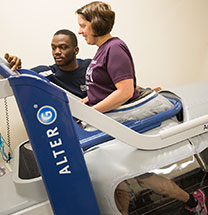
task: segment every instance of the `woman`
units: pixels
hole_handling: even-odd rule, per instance
[[[88,44],[93,45],[97,45],[99,48],[89,67],[88,68],[86,78],[86,83],[88,87],[88,104],[100,112],[106,112],[116,108],[125,103],[137,98],[139,95],[136,89],[136,82],[133,61],[130,53],[125,43],[118,38],[112,37],[111,32],[114,23],[115,13],[110,9],[108,5],[102,4],[101,2],[97,2],[97,4],[92,4],[77,10],[78,18],[78,22],[80,27],[79,34],[82,34]],[[102,13],[102,11],[106,13],[104,19],[100,19],[94,16],[92,10],[94,13]]]
[[[170,102],[158,93],[156,101],[150,101],[152,102],[144,105],[154,107],[154,111],[152,113],[152,108],[148,108],[144,107],[136,108],[140,96],[139,92],[136,88],[136,80],[133,60],[130,51],[125,43],[117,37],[113,37],[110,33],[114,24],[115,14],[109,5],[99,1],[97,2],[93,2],[77,10],[76,13],[78,14],[79,34],[83,35],[86,41],[90,45],[97,45],[98,49],[87,70],[86,74],[87,96],[83,101],[98,111],[105,113],[120,107],[121,105],[128,104],[127,107],[135,107],[130,111],[126,112],[124,117],[123,111],[119,109],[119,111],[115,113],[108,113],[109,116],[121,122],[128,120],[140,119],[168,109],[173,106]]]
[[[115,18],[115,13],[107,3],[96,1],[88,4],[75,11],[78,15],[79,32],[85,39],[88,45],[97,45],[98,49],[87,70],[86,76],[87,94],[88,96],[82,101],[98,111],[105,113],[117,109],[121,106],[135,106],[129,114],[129,118],[133,115],[133,119],[139,119],[138,113],[141,109],[141,108],[137,108],[137,102],[140,96],[136,88],[136,81],[133,60],[130,52],[127,46],[123,41],[116,37],[113,37],[110,33],[113,27]],[[207,212],[204,193],[200,190],[197,191],[190,195],[179,187],[172,181],[156,174],[147,174],[146,177],[137,177],[137,181],[143,186],[170,197],[182,201],[186,204],[188,210],[193,211],[197,214],[205,215]],[[125,182],[123,182],[118,187],[116,191],[116,199],[120,210],[123,215],[128,213],[129,198],[128,193],[128,188]],[[158,95],[156,104],[158,105],[158,110],[155,110],[155,105],[153,112],[156,113],[171,107],[171,104],[163,97]],[[117,110],[115,115],[110,116],[121,122],[125,121],[125,114],[121,113],[118,117]],[[142,105],[142,109],[146,108]]]

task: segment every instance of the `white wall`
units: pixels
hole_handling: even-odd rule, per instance
[[[126,1],[116,0],[108,0],[116,14],[116,22],[112,33],[125,41],[131,50],[135,64],[137,76],[137,84],[141,86],[152,87],[160,86],[164,88],[172,87],[208,78],[208,0],[130,0]],[[85,0],[24,0],[12,1],[0,0],[0,5],[1,9],[0,16],[1,23],[0,46],[0,56],[2,57],[6,51],[22,58],[24,68],[30,68],[37,65],[44,64],[46,65],[53,64],[50,45],[53,34],[58,30],[63,28],[67,28],[77,33],[78,31],[77,17],[75,14],[76,9],[89,2]],[[12,141],[15,145],[18,144],[27,137],[25,130],[21,129],[22,121],[18,127],[19,120],[21,119],[18,114],[11,123],[14,128],[18,128],[12,134]],[[80,49],[79,57],[84,58],[88,57],[92,58],[96,50],[96,47],[88,46],[82,37],[77,35]],[[2,115],[0,118],[0,127],[2,126],[2,132],[6,137],[5,119]],[[4,108],[1,102],[0,111]]]
[[[5,105],[5,101],[4,99],[0,99],[0,132],[5,141],[9,144],[8,138],[9,140],[10,138],[10,143],[13,150],[17,145],[18,145],[28,139],[28,137],[19,111],[15,100],[14,96],[13,96],[6,98],[7,109]],[[8,149],[5,145],[5,151],[7,152]],[[7,119],[7,112],[9,116]],[[0,154],[0,161],[2,160]],[[9,138],[8,136],[9,134]]]
[[[116,13],[116,22],[113,31],[113,35],[118,36],[124,40],[128,45],[132,53],[134,59],[138,81],[138,85],[149,86],[160,86],[165,88],[175,86],[205,78],[208,79],[207,68],[208,70],[208,58],[207,54],[208,50],[208,0],[131,0],[127,1],[113,0],[108,0],[112,7]],[[52,64],[53,60],[51,53],[50,44],[53,33],[58,30],[64,28],[70,29],[77,33],[78,29],[77,20],[75,13],[76,9],[91,1],[81,0],[28,0],[8,1],[0,0],[1,4],[1,30],[0,43],[1,45],[0,56],[3,56],[5,52],[9,52],[22,58],[24,68],[29,68],[41,64]],[[93,57],[97,47],[88,46],[82,37],[78,35],[80,50],[79,58]]]

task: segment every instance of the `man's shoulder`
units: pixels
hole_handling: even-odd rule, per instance
[[[91,61],[91,59],[78,59],[80,58],[77,59],[79,63],[79,68],[78,69],[81,74],[81,72],[85,73]]]
[[[88,59],[83,59],[77,58],[77,59],[80,63],[81,65],[81,63],[85,65],[89,65],[92,59],[86,58]]]
[[[57,69],[55,64],[53,65],[48,66],[44,65],[40,65],[32,68],[30,69],[46,77],[54,73]]]

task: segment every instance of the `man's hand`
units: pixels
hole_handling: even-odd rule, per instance
[[[21,67],[21,59],[15,56],[12,56],[7,53],[6,53],[4,57],[5,57],[5,58],[8,62],[11,67],[11,70],[14,71],[17,69],[20,69]]]

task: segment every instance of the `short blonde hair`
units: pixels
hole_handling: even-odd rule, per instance
[[[110,5],[101,1],[95,1],[88,4],[87,4],[76,11],[76,13],[83,16],[84,18],[85,19],[90,22],[94,33],[94,36],[102,36],[108,33],[110,33],[113,27],[115,19],[115,12],[113,11],[112,10]]]

